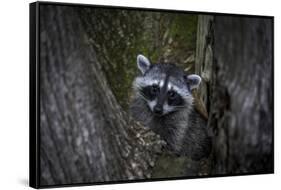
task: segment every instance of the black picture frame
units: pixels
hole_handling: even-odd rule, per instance
[[[58,187],[79,186],[88,185],[111,184],[152,181],[173,180],[185,179],[218,177],[231,176],[235,176],[263,174],[269,174],[274,173],[274,79],[274,16],[249,15],[206,12],[171,10],[167,10],[151,8],[141,8],[110,6],[84,4],[51,2],[39,2],[30,3],[30,24],[30,66],[30,90],[29,103],[30,101],[29,110],[29,120],[30,124],[29,133],[29,150],[30,148],[29,157],[29,185],[34,188],[47,188]],[[138,11],[144,11],[167,13],[175,13],[203,15],[224,16],[230,16],[234,18],[240,18],[240,17],[252,19],[267,19],[271,24],[272,28],[270,29],[271,45],[271,77],[270,81],[271,85],[270,91],[272,97],[271,118],[272,122],[271,131],[271,149],[272,151],[270,156],[271,160],[271,169],[264,172],[259,171],[223,174],[215,174],[199,176],[156,178],[152,178],[132,180],[123,180],[99,182],[95,182],[63,183],[59,184],[43,185],[40,181],[41,170],[40,167],[40,144],[41,140],[40,125],[40,52],[40,6],[48,6],[46,5],[59,6],[89,8],[102,8],[116,10],[116,9]]]

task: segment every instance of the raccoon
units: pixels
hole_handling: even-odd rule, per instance
[[[211,149],[211,140],[208,134],[207,129],[206,122],[195,109],[193,103],[194,99],[190,90],[197,89],[201,81],[199,76],[194,74],[188,75],[180,68],[173,64],[165,63],[151,64],[149,60],[143,55],[137,55],[137,66],[141,73],[140,75],[136,77],[133,83],[133,97],[130,106],[130,111],[134,119],[153,130],[157,134],[166,142],[166,149],[179,156],[188,156],[195,160],[199,160],[209,156]]]

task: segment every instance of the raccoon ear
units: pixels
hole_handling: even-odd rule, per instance
[[[139,69],[142,73],[143,74],[149,69],[151,64],[149,60],[144,56],[142,55],[138,55],[137,58],[137,64]]]
[[[198,88],[201,82],[201,77],[195,74],[190,74],[192,75],[186,75],[185,78],[187,82],[187,83],[189,86],[191,90]]]

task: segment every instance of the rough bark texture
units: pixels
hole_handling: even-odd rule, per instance
[[[136,179],[155,177],[152,173],[151,167],[155,165],[156,158],[163,142],[152,132],[131,121],[126,111],[130,96],[132,82],[137,73],[136,56],[141,53],[147,55],[154,64],[157,60],[172,61],[193,71],[197,16],[193,15],[174,14],[154,12],[99,8],[62,6],[40,5],[40,142],[40,166],[41,172],[40,185],[45,185],[96,182]],[[171,165],[168,169],[155,171],[161,173],[164,177],[177,176],[177,172],[169,176],[171,168],[182,168],[182,164],[178,165],[164,156],[164,162],[159,166]]]
[[[196,71],[202,76],[204,84],[200,91],[203,97],[210,97],[204,99],[205,104],[209,111],[209,126],[213,132],[214,149],[213,150],[213,174],[267,173],[273,171],[273,89],[272,34],[272,19],[268,18],[243,18],[227,16],[214,16],[214,18],[207,16],[199,16],[199,22],[196,67]]]
[[[159,13],[155,12],[63,6],[45,6],[40,6],[40,173],[40,185],[50,185],[127,180],[148,178],[208,175],[211,168],[210,162],[213,158],[213,174],[231,174],[255,172],[271,172],[273,167],[272,132],[273,119],[272,74],[272,57],[271,20],[262,18],[246,18],[215,16],[199,16],[197,42],[195,46],[197,16],[177,13]],[[202,76],[203,82],[197,96],[203,98],[203,104],[198,103],[199,111],[208,121],[208,126],[213,132],[214,147],[212,157],[201,162],[193,162],[190,158],[176,157],[164,154],[157,158],[162,142],[155,134],[132,121],[126,111],[130,97],[132,81],[136,74],[136,56],[140,53],[145,54],[154,64],[159,59],[165,62],[174,62],[191,73],[195,71]],[[196,45],[196,58],[194,55]]]
[[[75,9],[71,7],[49,6],[42,6],[40,10],[40,103],[40,168],[41,174],[40,185],[45,185],[96,182],[115,181],[146,178],[150,177],[150,167],[154,165],[156,153],[160,149],[159,140],[150,131],[146,131],[131,121],[119,105],[114,96],[98,61],[94,50],[89,44],[86,32]]]
[[[205,16],[199,15],[198,18],[197,42],[196,46],[196,50],[195,73],[200,74],[200,75],[202,79],[202,83],[201,83],[198,91],[199,95],[198,95],[202,100],[205,105],[206,106],[197,106],[200,107],[204,107],[208,110],[205,112],[209,113],[210,109],[210,101],[209,97],[210,97],[209,85],[211,78],[213,62],[213,46],[212,48],[213,43],[212,41],[214,40],[212,34],[213,21],[214,17],[212,16]],[[204,114],[207,115],[209,114]]]

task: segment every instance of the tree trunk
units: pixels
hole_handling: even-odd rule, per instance
[[[82,24],[75,8],[66,6],[49,6],[45,5],[40,7],[40,172],[40,186],[52,185],[126,180],[131,179],[141,179],[150,177],[150,169],[154,164],[155,157],[161,146],[159,139],[152,133],[140,127],[129,118],[117,102],[113,94],[100,64],[96,57],[96,52],[88,42],[86,29]]]
[[[209,164],[195,163],[187,158],[176,158],[161,154],[160,159],[156,159],[160,150],[162,141],[155,134],[132,121],[126,112],[129,100],[131,84],[136,74],[136,55],[140,53],[147,55],[154,62],[160,59],[165,62],[172,61],[193,72],[194,45],[186,45],[194,43],[196,30],[191,28],[197,23],[197,16],[191,15],[160,13],[147,11],[141,12],[114,9],[41,5],[40,10],[40,172],[40,186],[53,185],[141,179],[152,177],[176,177],[206,175],[209,171]],[[224,174],[272,171],[272,107],[272,56],[271,22],[266,19],[252,19],[217,16],[199,16],[197,42],[195,71],[202,76],[203,80],[199,93],[207,110],[199,109],[200,113],[208,119],[208,126],[214,132],[213,174]]]
[[[223,16],[200,16],[197,43],[196,71],[202,76],[204,84],[200,90],[209,113],[209,126],[212,130],[214,135],[213,162],[213,174],[267,173],[273,172],[273,89],[272,34],[272,19],[268,18],[254,18]]]

